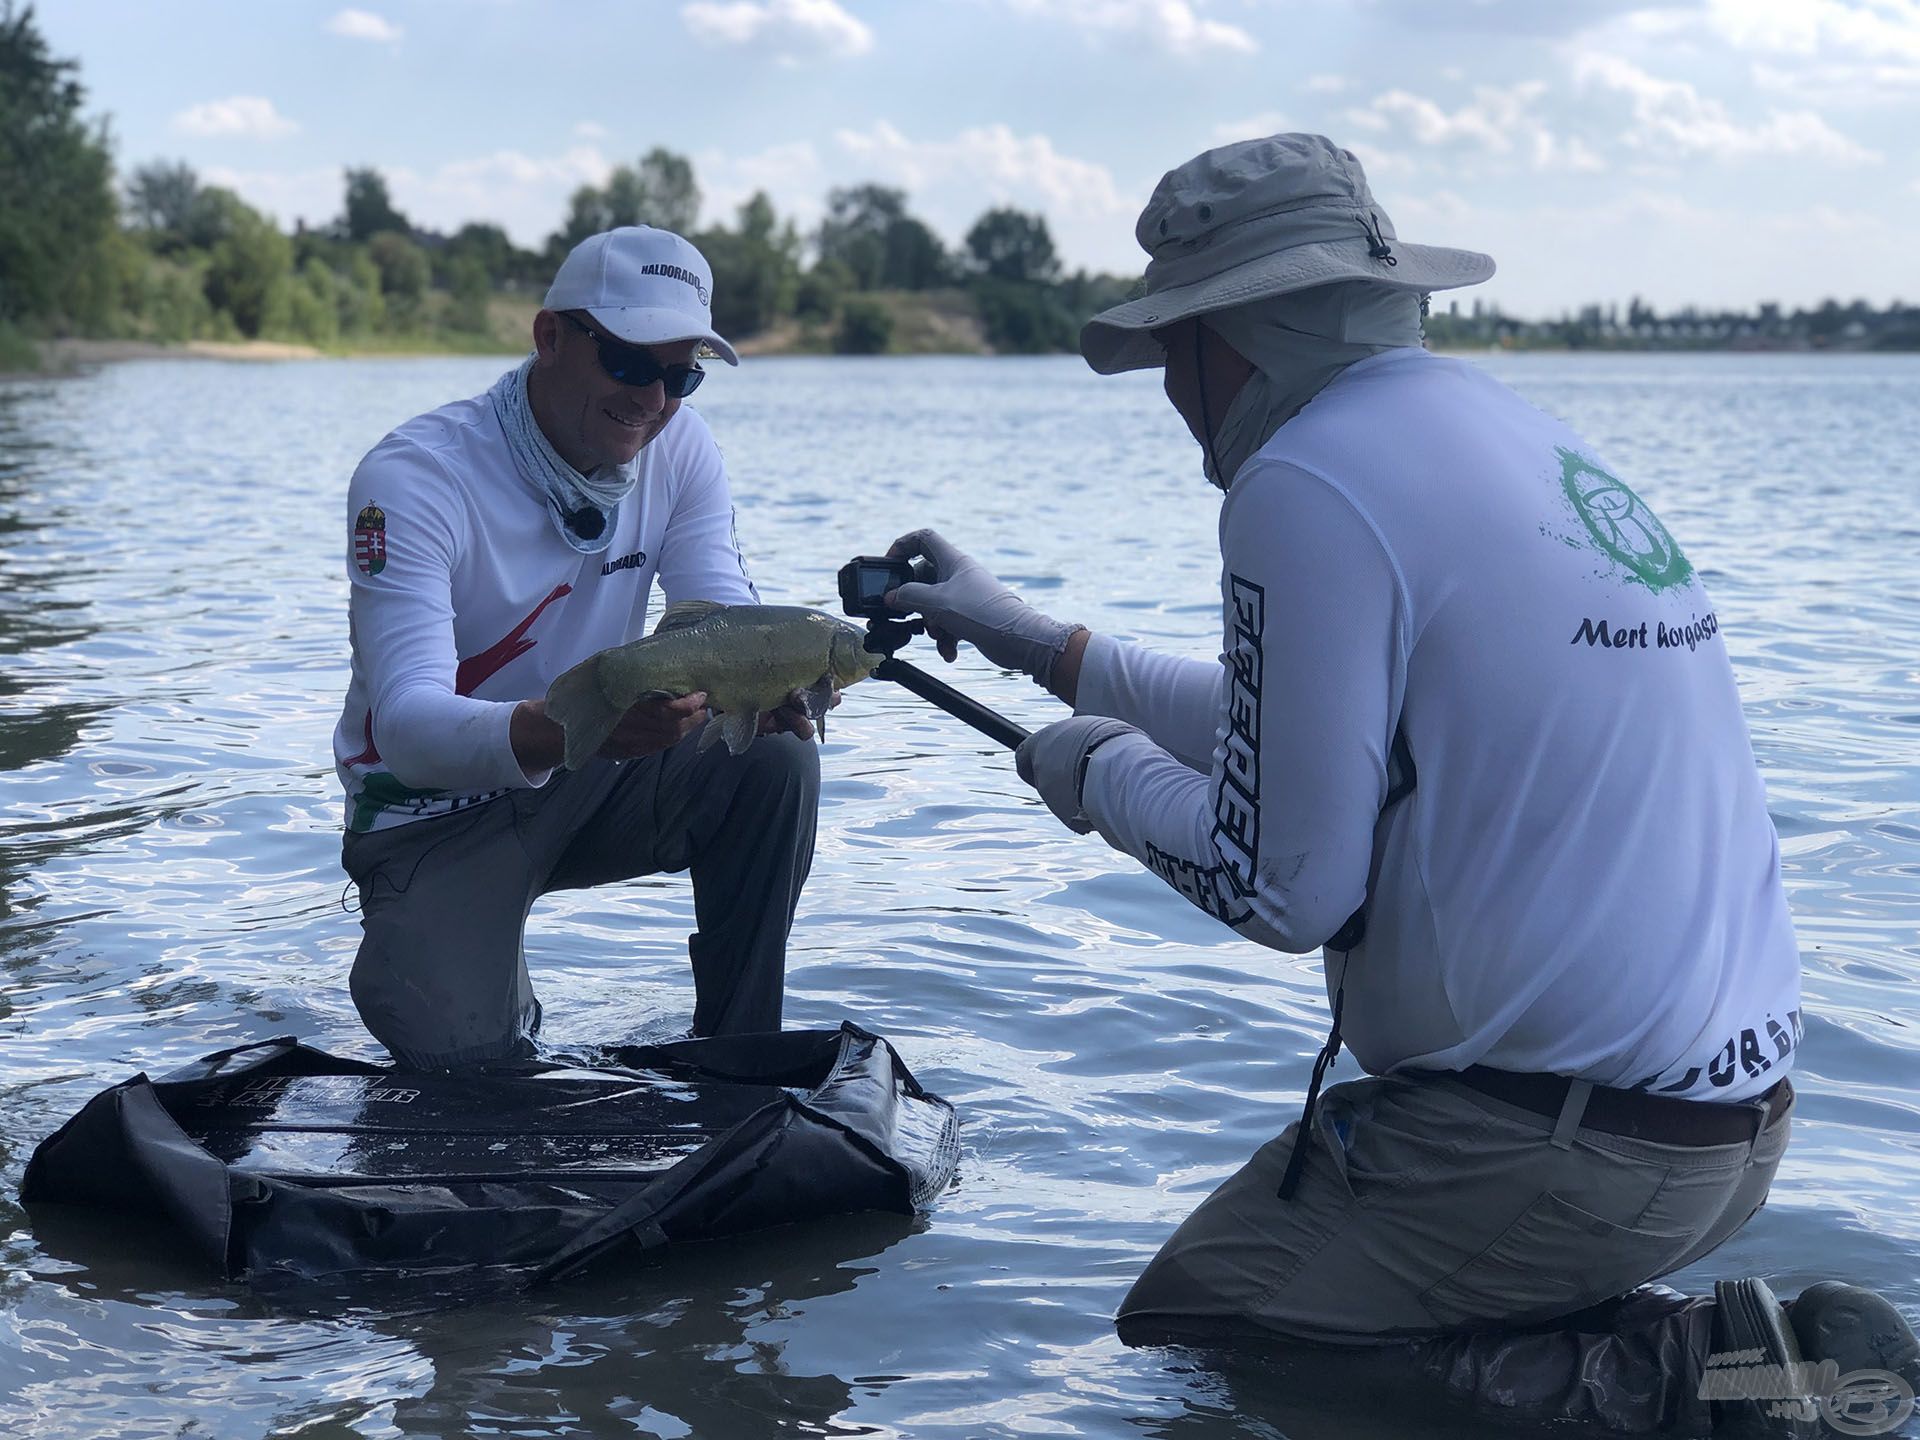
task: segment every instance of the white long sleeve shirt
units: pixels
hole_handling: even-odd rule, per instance
[[[1102,637],[1087,646],[1078,710],[1125,719],[1145,732],[1100,746],[1087,771],[1083,808],[1104,836],[1245,937],[1298,953],[1328,942],[1365,903],[1364,939],[1327,957],[1329,995],[1345,984],[1344,1037],[1369,1072],[1490,1066],[1724,1101],[1754,1095],[1788,1072],[1800,1031],[1798,954],[1781,882],[1778,848],[1717,619],[1691,567],[1657,518],[1573,433],[1470,365],[1407,348],[1351,366],[1239,470],[1221,509],[1225,643],[1220,663],[1174,659]],[[1417,787],[1383,811],[1396,728],[1412,751]]]
[[[517,469],[487,393],[419,415],[390,433],[362,460],[349,485],[347,563],[350,582],[351,681],[333,744],[351,831],[377,830],[470,805],[513,789],[543,785],[551,772],[524,773],[513,753],[508,727],[515,703],[544,695],[551,680],[580,660],[643,634],[655,579],[670,603],[690,598],[749,604],[758,600],[739,553],[724,463],[704,419],[684,404],[640,454],[638,486],[620,505],[608,548],[582,555],[555,532],[542,493]]]

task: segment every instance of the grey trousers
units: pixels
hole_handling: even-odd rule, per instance
[[[1638,1396],[1639,1412],[1674,1418],[1689,1411],[1686,1357],[1708,1340],[1700,1307],[1646,1302],[1594,1309],[1707,1254],[1735,1232],[1763,1202],[1788,1142],[1791,1106],[1762,1129],[1759,1105],[1741,1107],[1755,1119],[1752,1141],[1682,1147],[1620,1137],[1535,1115],[1444,1077],[1368,1077],[1329,1088],[1320,1100],[1298,1189],[1290,1201],[1275,1195],[1300,1127],[1270,1142],[1183,1222],[1124,1298],[1119,1316],[1122,1338],[1135,1342],[1238,1337],[1358,1345],[1417,1340],[1418,1364],[1460,1390],[1504,1390],[1481,1396],[1506,1406],[1619,1424],[1624,1417],[1595,1415],[1575,1380],[1596,1362],[1592,1333],[1612,1336],[1602,1358],[1620,1395]]]
[[[617,764],[596,760],[578,772],[559,771],[540,789],[516,791],[454,814],[345,838],[342,863],[360,891],[363,938],[351,975],[351,994],[368,1030],[401,1062],[422,1068],[452,1068],[524,1053],[540,1013],[523,952],[524,923],[534,901],[543,894],[660,872],[691,871],[698,931],[688,939],[695,986],[694,1032],[705,1036],[780,1028],[786,941],[813,853],[819,782],[818,749],[792,735],[762,736],[736,758],[718,743],[699,753],[696,734],[663,754]]]

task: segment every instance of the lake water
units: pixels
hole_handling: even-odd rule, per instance
[[[349,1298],[290,1311],[208,1278],[152,1233],[36,1229],[13,1200],[30,1148],[101,1087],[238,1043],[289,1033],[372,1059],[344,985],[359,929],[343,906],[330,734],[346,679],[342,491],[357,457],[398,420],[489,384],[502,363],[462,359],[275,364],[132,362],[77,379],[0,384],[0,1421],[7,1434],[61,1436],[816,1435],[1189,1437],[1431,1433],[1368,1394],[1307,1395],[1303,1376],[1120,1346],[1109,1320],[1126,1287],[1177,1221],[1296,1112],[1327,1013],[1317,961],[1242,943],[1126,860],[1053,824],[995,746],[886,684],[850,690],[826,745],[818,859],[792,943],[787,1024],[825,1027],[851,1016],[891,1037],[921,1080],[960,1107],[965,1149],[957,1183],[922,1224],[857,1218],[459,1308]],[[1767,1209],[1680,1286],[1758,1272],[1784,1293],[1832,1274],[1920,1304],[1920,357],[1492,356],[1480,362],[1588,435],[1657,509],[1707,579],[1734,659],[1781,843],[1807,967],[1796,1136]],[[1203,656],[1217,647],[1216,494],[1198,478],[1197,453],[1150,376],[1098,379],[1072,359],[775,360],[717,374],[699,398],[728,455],[744,541],[766,598],[832,607],[836,566],[916,525],[935,524],[1056,615]],[[686,1021],[690,892],[674,877],[542,902],[528,937],[551,1040],[609,1040]],[[1037,691],[970,658],[941,674],[1030,724],[1062,712]]]

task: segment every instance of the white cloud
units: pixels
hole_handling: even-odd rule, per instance
[[[173,116],[173,128],[181,133],[202,138],[237,136],[258,139],[272,139],[294,133],[299,127],[278,113],[269,99],[256,96],[235,96],[226,99],[199,103]]]
[[[831,0],[694,0],[680,10],[684,25],[698,39],[711,44],[764,49],[786,64],[819,57],[849,58],[869,53],[875,44],[872,29]]]
[[[1638,12],[1623,18],[1617,31],[1638,56],[1661,56],[1687,46],[1704,54],[1719,51],[1752,57],[1754,81],[1762,89],[1791,95],[1799,102],[1851,108],[1865,104],[1909,103],[1920,88],[1920,0],[1706,0],[1700,9]]]
[[[340,37],[396,44],[403,36],[403,29],[375,13],[348,7],[338,12],[330,18],[325,27],[329,33]]]
[[[1216,145],[1263,137],[1285,132],[1292,128],[1286,116],[1279,111],[1265,111],[1239,120],[1223,122],[1212,128],[1212,143]]]
[[[296,220],[315,227],[327,223],[342,211],[344,203],[344,179],[342,167],[329,165],[293,171],[245,170],[224,166],[211,166],[200,171],[200,178],[208,185],[230,189],[249,204],[274,218],[284,228],[291,228]]]
[[[1082,214],[1113,215],[1127,212],[1109,171],[1103,166],[1060,153],[1045,135],[1018,136],[1004,123],[962,130],[951,140],[913,141],[883,120],[866,131],[841,130],[835,135],[842,148],[882,174],[916,191],[936,180],[963,177],[982,187],[992,205],[1039,201],[1051,213],[1057,210]]]
[[[498,223],[519,245],[536,247],[561,224],[569,197],[579,186],[605,184],[614,164],[593,144],[580,144],[551,155],[535,155],[509,148],[447,162],[424,172],[401,166],[384,170],[395,205],[413,221],[428,228],[450,231],[471,220]]]
[[[1603,157],[1579,137],[1562,137],[1549,128],[1533,108],[1549,90],[1545,82],[1527,81],[1508,87],[1476,86],[1473,101],[1451,111],[1430,99],[1398,88],[1379,95],[1369,105],[1347,111],[1347,121],[1376,135],[1399,129],[1420,145],[1430,147],[1464,146],[1497,157],[1511,157],[1541,171],[1555,170],[1589,173],[1606,168]]]
[[[1256,53],[1259,47],[1251,34],[1237,26],[1203,17],[1189,0],[1007,0],[1016,11],[1057,20],[1092,36],[1115,35],[1137,38],[1184,58],[1210,52]]]
[[[1707,0],[1708,23],[1738,49],[1815,58],[1840,55],[1920,65],[1920,3],[1911,0],[1775,0]]]
[[[1349,81],[1343,76],[1335,74],[1316,74],[1307,79],[1304,87],[1309,93],[1324,94],[1334,94],[1344,92],[1349,86]]]
[[[1577,136],[1559,137],[1543,129],[1535,132],[1531,138],[1531,159],[1534,169],[1544,171],[1562,171],[1587,174],[1602,172],[1608,168],[1605,158]]]
[[[703,217],[707,222],[733,226],[739,207],[757,191],[765,191],[782,221],[791,219],[803,234],[815,228],[824,211],[824,194],[830,183],[824,176],[819,156],[813,144],[803,140],[780,143],[750,155],[735,156],[716,150],[697,152],[692,158],[703,194]]]
[[[1413,168],[1406,156],[1395,151],[1386,150],[1349,137],[1342,142],[1344,147],[1353,153],[1360,161],[1366,174],[1370,177],[1409,171]]]
[[[1702,95],[1689,82],[1661,79],[1620,56],[1588,51],[1574,57],[1575,79],[1628,97],[1634,122],[1624,139],[1643,151],[1708,155],[1723,159],[1740,159],[1764,156],[1797,156],[1841,164],[1862,164],[1881,157],[1838,131],[1812,110],[1772,111],[1758,124],[1743,125],[1733,119],[1720,101]]]
[[[906,189],[911,210],[954,244],[988,208],[1007,206],[1044,214],[1058,251],[1072,263],[1135,271],[1141,262],[1132,240],[1133,221],[1149,187],[1124,195],[1106,166],[1060,152],[1045,134],[1018,134],[1005,124],[972,127],[945,139],[912,139],[884,120],[862,130],[839,130],[831,184],[870,179]]]
[[[573,128],[573,134],[578,138],[591,141],[606,139],[610,133],[605,126],[593,121],[583,121],[576,124]]]

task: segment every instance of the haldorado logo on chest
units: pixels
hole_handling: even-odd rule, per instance
[[[1555,447],[1561,464],[1560,481],[1567,500],[1583,525],[1583,534],[1558,537],[1571,544],[1585,543],[1602,554],[1632,580],[1657,593],[1688,582],[1693,576],[1692,566],[1654,512],[1624,483],[1573,451]]]

